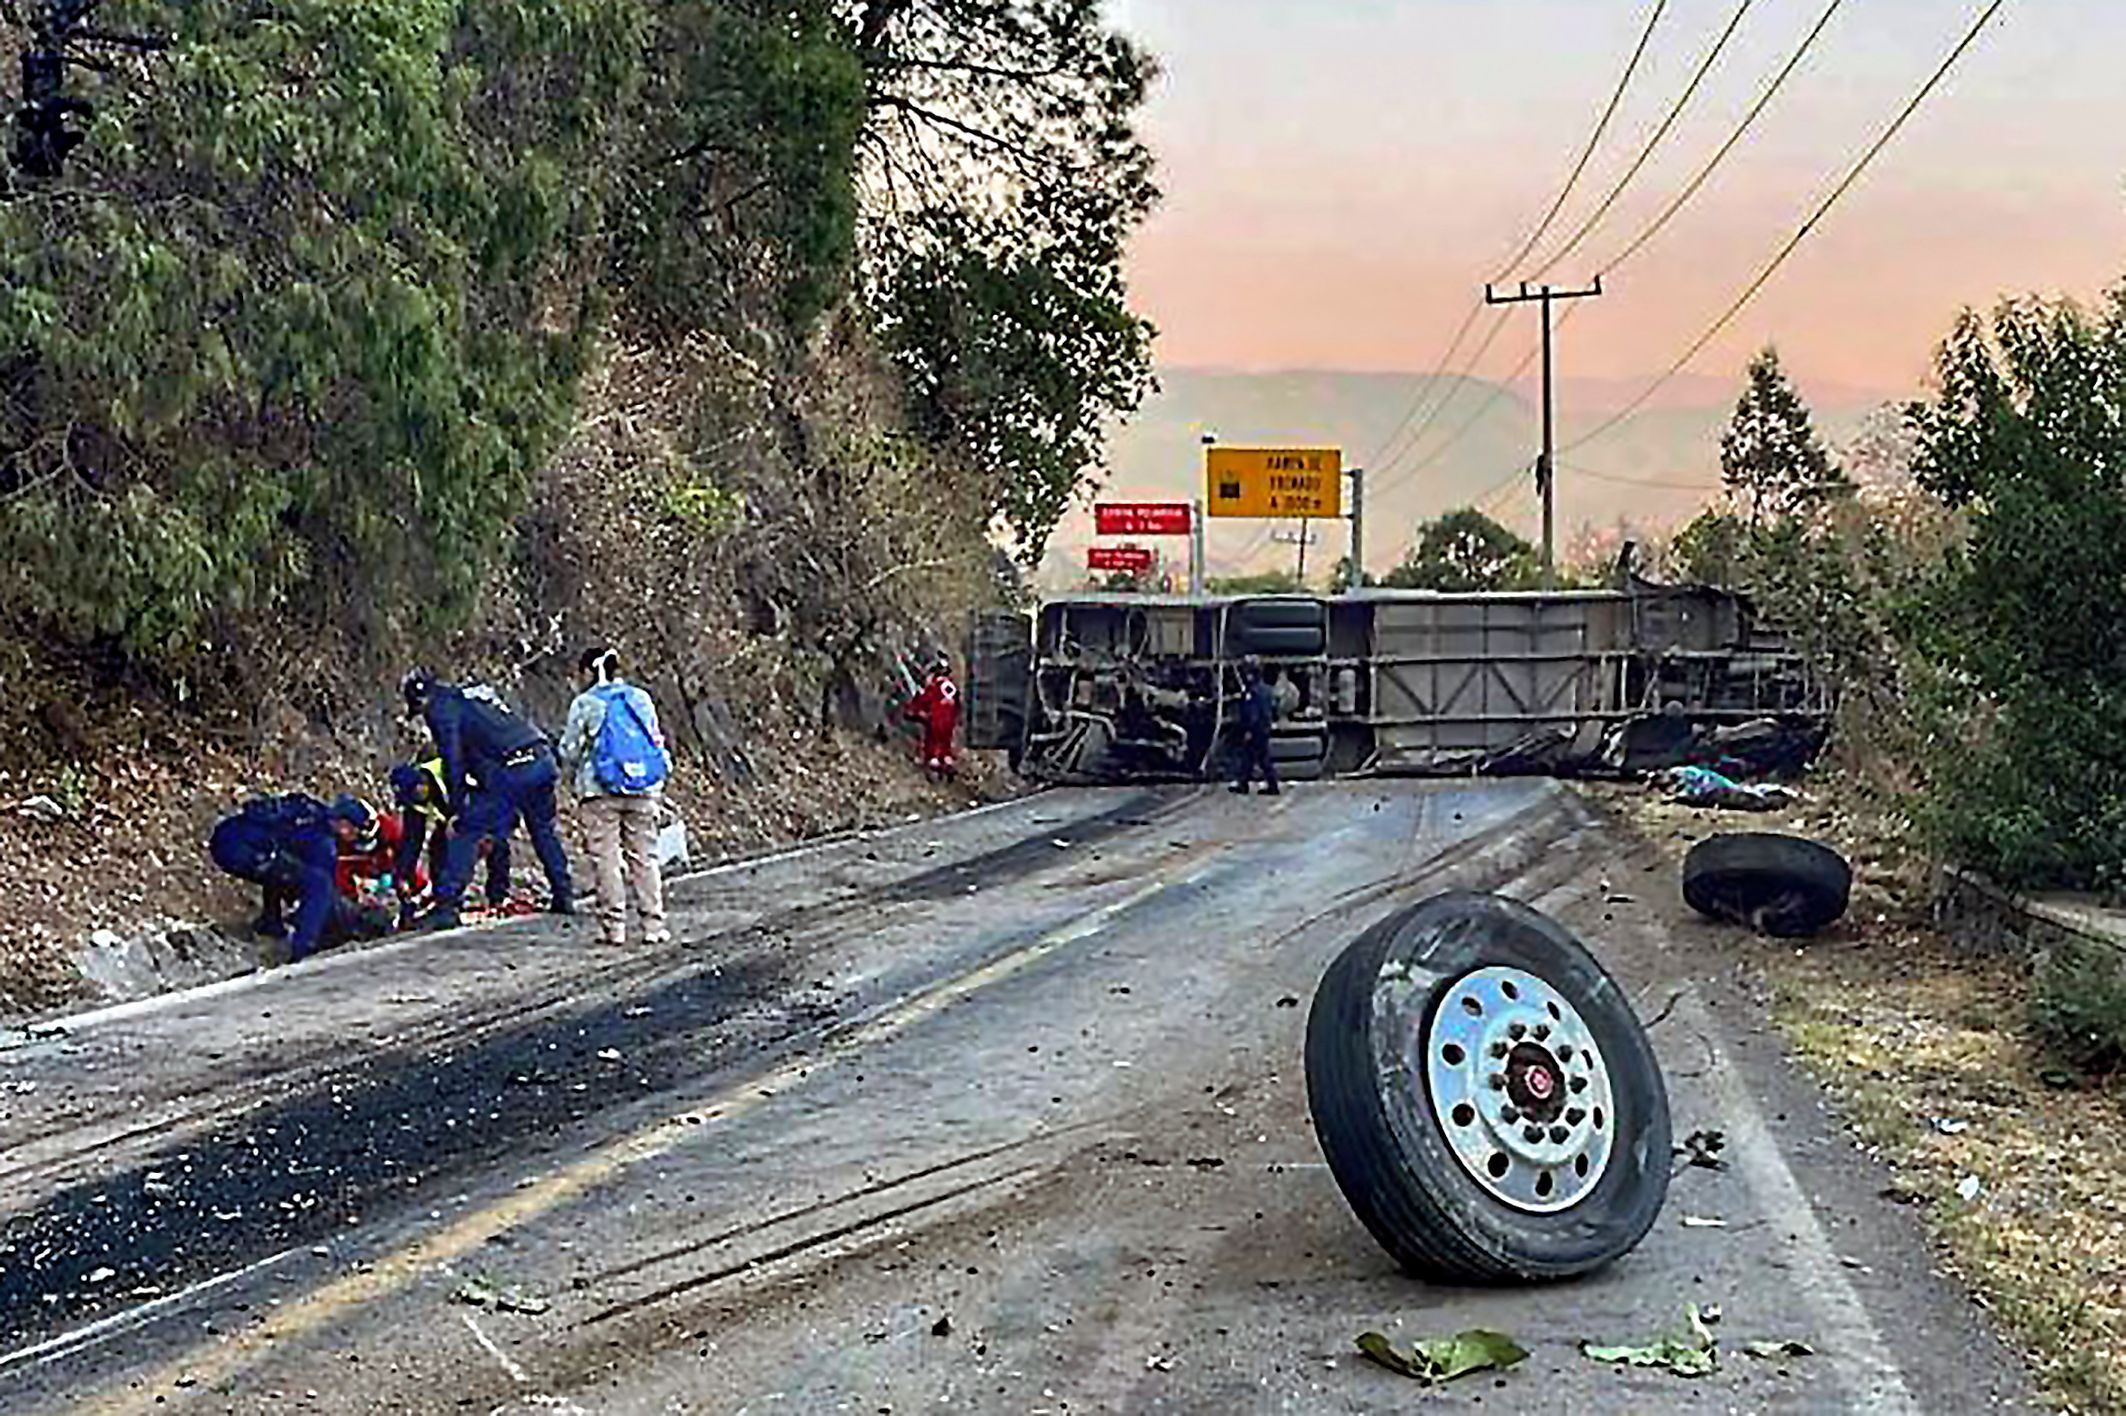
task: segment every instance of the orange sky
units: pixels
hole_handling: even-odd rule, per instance
[[[1165,70],[1147,119],[1167,195],[1131,255],[1136,300],[1160,328],[1163,365],[1402,370],[1434,368],[1457,321],[1554,195],[1636,40],[1649,0],[1121,0],[1109,8],[1160,57]],[[2014,0],[1918,116],[1730,331],[1691,366],[1699,374],[1736,377],[1750,350],[1774,340],[1801,379],[1898,393],[1914,384],[1958,306],[2030,290],[2093,295],[2126,268],[2126,91],[2117,63],[2126,46],[2126,2]],[[1810,58],[1708,188],[1561,336],[1561,365],[1575,375],[1624,379],[1659,372],[1730,301],[1955,43],[1979,8],[1977,0],[1848,0]],[[1818,14],[1824,0],[1755,0],[1720,67],[1608,221],[1553,278],[1569,282],[1620,247],[1705,159]],[[1685,83],[1737,0],[1671,0],[1637,81],[1557,231],[1562,235],[1606,192]],[[1532,314],[1502,337],[1477,373],[1502,376],[1535,338]]]

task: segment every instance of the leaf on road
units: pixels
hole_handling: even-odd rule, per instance
[[[1743,1345],[1745,1353],[1754,1358],[1769,1359],[1815,1355],[1815,1349],[1805,1343],[1793,1340],[1752,1340]]]
[[[1715,1130],[1697,1130],[1685,1137],[1683,1146],[1674,1150],[1674,1154],[1688,1157],[1687,1165],[1716,1170],[1725,1169],[1726,1162],[1718,1155],[1726,1146],[1725,1133]]]
[[[1429,1385],[1446,1382],[1473,1373],[1485,1371],[1505,1371],[1527,1358],[1528,1352],[1506,1334],[1480,1329],[1463,1331],[1451,1337],[1421,1339],[1406,1353],[1395,1346],[1384,1334],[1367,1331],[1356,1340],[1359,1350],[1368,1358],[1389,1370]]]
[[[1652,1368],[1664,1368],[1684,1377],[1696,1377],[1710,1374],[1717,1370],[1718,1359],[1715,1341],[1697,1306],[1693,1304],[1686,1307],[1687,1326],[1683,1332],[1665,1334],[1645,1345],[1600,1345],[1582,1342],[1581,1349],[1584,1355],[1594,1361]]]

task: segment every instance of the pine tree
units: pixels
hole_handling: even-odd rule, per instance
[[[1815,432],[1808,408],[1784,372],[1775,349],[1768,346],[1749,363],[1747,385],[1720,445],[1724,484],[1732,495],[1747,502],[1752,525],[1768,516],[1788,516],[1850,489],[1849,479],[1833,462]]]

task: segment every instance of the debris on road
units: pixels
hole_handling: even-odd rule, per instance
[[[1448,1337],[1417,1340],[1406,1353],[1382,1333],[1369,1331],[1357,1337],[1357,1347],[1369,1360],[1402,1376],[1433,1386],[1478,1372],[1509,1370],[1529,1356],[1529,1352],[1504,1333],[1474,1328]]]
[[[1969,1129],[1970,1123],[1962,1119],[1942,1117],[1933,1117],[1929,1123],[1937,1133],[1947,1136],[1960,1135]]]
[[[1408,1272],[1434,1280],[1552,1280],[1592,1272],[1635,1248],[1657,1220],[1669,1184],[1670,1115],[1659,1062],[1625,992],[1582,944],[1553,920],[1520,902],[1494,895],[1448,892],[1391,915],[1360,936],[1334,963],[1315,992],[1304,1047],[1309,1110],[1332,1175],[1363,1224]],[[1438,1127],[1403,1127],[1390,1122],[1412,1082]]]
[[[1785,1357],[1799,1357],[1816,1355],[1816,1349],[1806,1343],[1793,1340],[1753,1340],[1744,1344],[1742,1350],[1750,1357],[1760,1359],[1773,1359]]]
[[[1726,1221],[1720,1218],[1691,1215],[1684,1215],[1682,1222],[1682,1227],[1690,1229],[1721,1229],[1726,1227]]]
[[[1680,1332],[1665,1334],[1645,1345],[1600,1345],[1583,1342],[1580,1349],[1587,1358],[1599,1362],[1653,1368],[1663,1368],[1683,1377],[1697,1377],[1711,1374],[1718,1369],[1717,1343],[1696,1303],[1685,1308],[1686,1328]]]
[[[462,1282],[451,1294],[451,1301],[469,1306],[485,1308],[500,1312],[540,1315],[548,1311],[550,1306],[545,1300],[527,1296],[514,1289],[500,1287],[484,1279],[474,1278]]]
[[[931,1331],[932,1335],[939,1338],[950,1337],[952,1330],[952,1324],[949,1314],[941,1317],[932,1325]]]
[[[1681,1146],[1672,1151],[1675,1156],[1687,1156],[1689,1166],[1714,1170],[1724,1170],[1727,1162],[1719,1157],[1726,1144],[1723,1131],[1701,1129],[1688,1135]]]

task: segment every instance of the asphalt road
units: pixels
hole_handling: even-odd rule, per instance
[[[1748,944],[1680,914],[1668,876],[1553,783],[1515,782],[1303,786],[1276,802],[1199,790],[1065,792],[700,876],[676,887],[675,949],[602,950],[584,925],[537,921],[341,954],[252,980],[106,1012],[0,1051],[0,1411],[1128,1412],[1377,1411],[1430,1403],[1536,1412],[2013,1410],[2029,1401],[2023,1377],[1972,1304],[1942,1278],[1916,1224],[1783,1060],[1734,970]],[[1312,1139],[1300,1062],[1307,1001],[1328,960],[1373,919],[1445,888],[1497,889],[1550,912],[1592,945],[1656,1025],[1678,1133],[1722,1131],[1726,1169],[1680,1168],[1661,1222],[1638,1250],[1594,1279],[1544,1288],[1442,1289],[1399,1274],[1345,1207]],[[1352,1338],[1372,1327],[1405,1339],[1481,1326],[1512,1333],[1533,1355],[1511,1374],[1426,1393],[1356,1357]],[[1688,1301],[1721,1309],[1722,1369],[1698,1380],[1590,1363],[1578,1341],[1640,1341],[1677,1324]],[[1738,1350],[1750,1338],[1805,1341],[1816,1355],[1757,1362]]]

